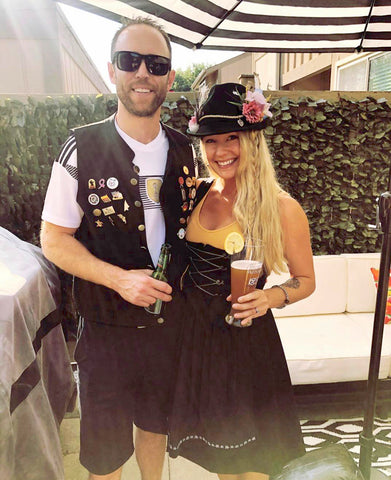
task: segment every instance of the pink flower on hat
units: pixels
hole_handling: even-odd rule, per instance
[[[199,124],[198,124],[196,116],[192,116],[190,120],[189,121],[188,127],[190,132],[194,134],[195,132],[196,134],[199,128]]]
[[[267,102],[263,95],[261,90],[257,89],[253,91],[248,90],[243,105],[242,112],[246,119],[250,123],[256,123],[262,121],[265,116],[272,117],[272,114],[269,110],[271,104]]]
[[[263,118],[263,110],[261,105],[254,101],[249,102],[251,103],[244,103],[242,108],[242,112],[246,119],[249,123],[255,123],[260,122]]]

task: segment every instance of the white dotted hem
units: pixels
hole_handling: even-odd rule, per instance
[[[169,448],[172,450],[178,450],[183,443],[190,440],[200,440],[207,444],[209,446],[215,448],[228,450],[229,449],[234,449],[243,447],[252,442],[256,440],[255,436],[246,440],[241,443],[233,445],[219,445],[211,442],[206,439],[205,437],[197,435],[189,435],[178,442],[176,446],[175,446],[170,443],[169,444]]]

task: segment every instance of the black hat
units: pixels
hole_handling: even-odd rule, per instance
[[[272,115],[269,111],[270,104],[268,103],[260,90],[251,91],[247,91],[245,86],[237,83],[227,83],[223,84],[217,84],[212,87],[206,100],[199,108],[189,123],[188,134],[196,136],[204,136],[231,132],[235,131],[256,130],[264,129],[267,125],[267,118]]]

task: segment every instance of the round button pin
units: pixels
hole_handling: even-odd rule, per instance
[[[165,318],[160,317],[157,319],[157,323],[159,324],[163,324],[165,320],[163,319]]]
[[[141,207],[141,202],[137,200],[134,202],[134,205],[137,207]]]
[[[130,181],[131,185],[135,185],[134,186],[138,184],[138,182],[136,178],[132,178]]]
[[[138,230],[140,231],[144,231],[145,229],[145,225],[141,224],[139,225],[138,226]]]
[[[98,195],[96,194],[90,194],[88,197],[88,202],[92,205],[98,205],[100,200]]]
[[[100,209],[94,209],[92,213],[93,213],[94,216],[101,216],[102,212]]]
[[[188,188],[192,187],[193,183],[192,178],[188,177],[186,179],[186,185]]]
[[[189,174],[189,170],[187,166],[184,166],[183,169],[184,172],[187,176]]]
[[[185,233],[186,233],[184,228],[182,228],[177,232],[177,237],[178,235],[179,239],[183,239],[185,237]]]
[[[119,184],[118,179],[114,177],[109,177],[106,183],[108,188],[113,189],[117,188]]]

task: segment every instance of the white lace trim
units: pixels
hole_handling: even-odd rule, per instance
[[[213,443],[209,441],[204,437],[199,435],[189,435],[178,442],[176,446],[173,446],[170,442],[169,445],[170,449],[174,450],[178,450],[183,443],[190,440],[200,440],[207,444],[208,446],[221,449],[233,449],[243,447],[249,443],[255,441],[256,437],[255,436],[246,440],[241,443],[233,445],[220,445]]]

